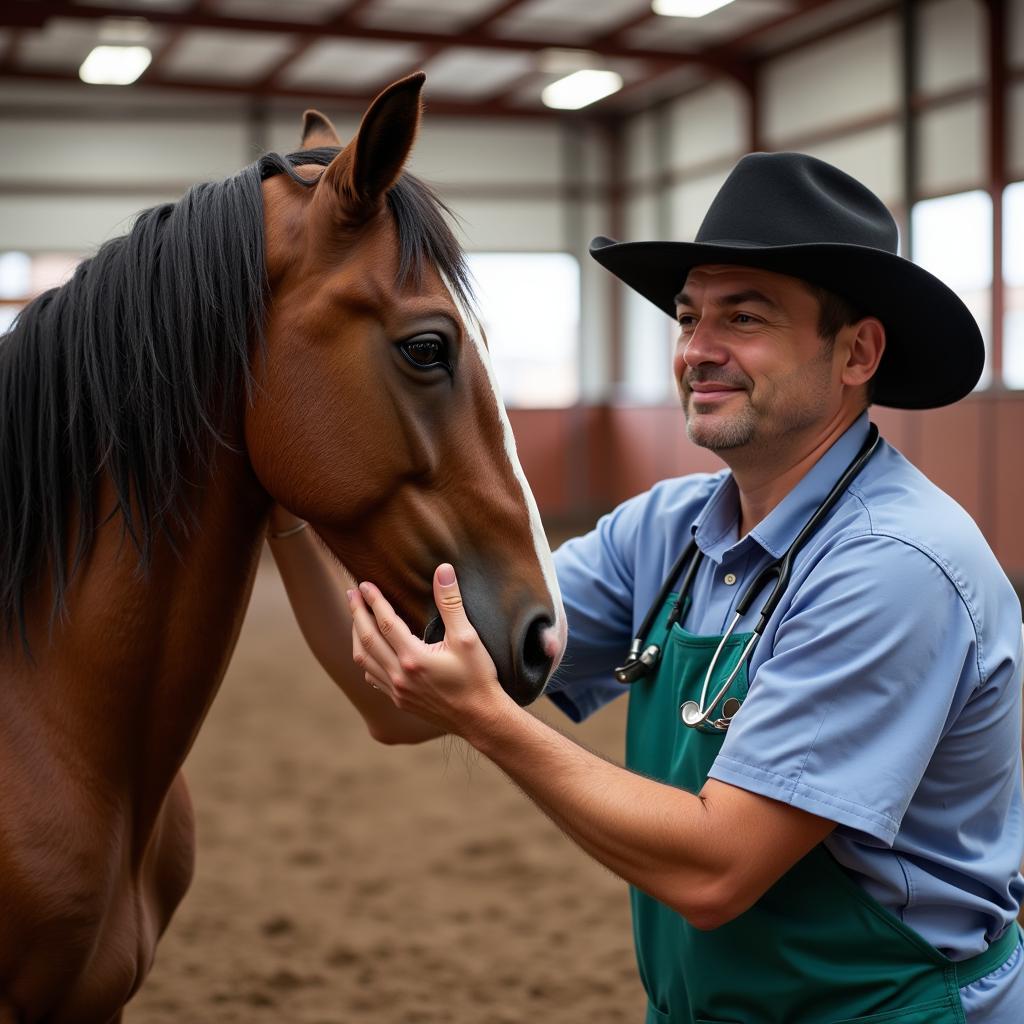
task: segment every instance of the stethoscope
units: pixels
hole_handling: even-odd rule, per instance
[[[718,645],[704,678],[699,701],[688,700],[680,706],[681,719],[686,726],[696,728],[705,723],[724,732],[742,704],[734,696],[725,701],[720,718],[710,719],[713,713],[750,657],[770,618],[778,606],[789,582],[795,557],[803,545],[820,525],[877,448],[880,439],[877,427],[871,423],[868,435],[860,450],[784,554],[767,565],[760,571],[738,601],[733,618]],[[644,647],[644,640],[677,581],[682,576],[678,597],[668,617],[666,636],[683,615],[687,597],[703,556],[695,540],[691,541],[670,570],[631,644],[627,661],[614,669],[614,676],[620,683],[630,684],[654,672],[661,660],[661,648],[653,642]],[[749,611],[756,597],[774,577],[776,582],[736,665],[709,703],[705,704],[710,683],[722,651],[742,617]]]

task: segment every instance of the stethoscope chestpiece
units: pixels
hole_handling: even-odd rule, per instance
[[[680,706],[680,714],[683,724],[691,728],[695,728],[701,724],[705,716],[703,715],[697,702],[693,700],[688,700]]]
[[[730,697],[723,703],[722,716],[716,719],[708,718],[708,712],[702,713],[698,702],[691,700],[684,702],[680,707],[680,716],[684,725],[695,729],[704,724],[723,732],[727,730],[741,706],[741,702],[738,698]]]

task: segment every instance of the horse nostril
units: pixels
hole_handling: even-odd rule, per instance
[[[546,682],[554,659],[546,648],[545,635],[552,625],[551,619],[546,615],[542,614],[535,616],[528,626],[524,635],[521,651],[521,675],[528,688],[538,693]]]
[[[428,622],[424,630],[423,638],[424,642],[430,644],[437,643],[444,639],[445,633],[445,629],[444,624],[439,614],[435,614],[433,618]]]

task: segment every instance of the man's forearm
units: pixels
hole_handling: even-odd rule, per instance
[[[583,850],[622,878],[670,906],[699,925],[705,923],[709,903],[716,903],[716,884],[721,866],[707,809],[699,796],[646,778],[602,759],[513,705],[496,718],[467,733],[465,738],[497,765]]]
[[[503,692],[493,663],[466,614],[453,568],[445,563],[434,572],[434,598],[445,626],[445,640],[429,646],[412,634],[377,588],[366,581],[348,595],[360,638],[360,653],[375,681],[400,709],[413,712],[463,737],[508,774],[573,840],[612,871],[683,914],[698,927],[715,927],[745,910],[834,827],[833,823],[788,804],[714,780],[706,781],[699,796],[640,776],[592,754],[522,710]]]

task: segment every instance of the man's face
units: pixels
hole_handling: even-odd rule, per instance
[[[818,335],[819,300],[796,278],[767,271],[730,265],[710,265],[693,268],[675,302],[680,331],[674,358],[674,369],[691,442],[718,452],[748,446],[752,450],[777,443],[824,422],[839,409],[841,387],[829,347]]]

